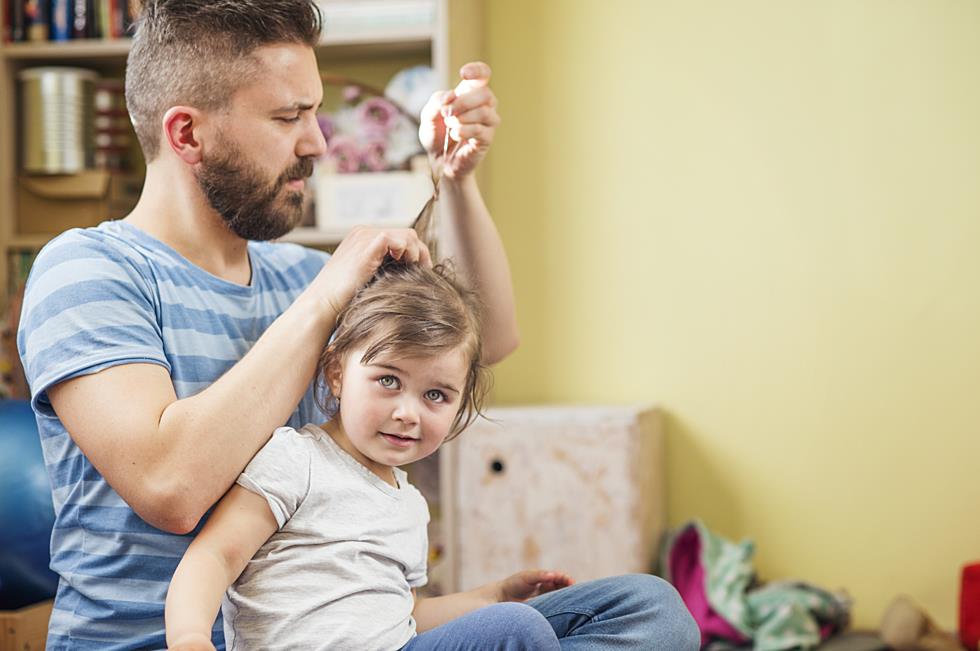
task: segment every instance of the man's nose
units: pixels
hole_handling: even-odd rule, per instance
[[[309,157],[320,158],[326,153],[327,149],[325,138],[314,113],[311,111],[304,116],[304,129],[300,141],[297,143],[296,154],[298,158]]]

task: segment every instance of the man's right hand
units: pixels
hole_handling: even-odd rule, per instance
[[[368,282],[389,254],[397,260],[431,266],[432,262],[429,250],[413,229],[382,229],[357,225],[342,241],[308,290],[336,315],[350,302],[356,292]]]

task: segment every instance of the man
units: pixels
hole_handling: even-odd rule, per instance
[[[194,530],[277,426],[320,421],[309,382],[338,312],[387,256],[429,264],[429,252],[410,229],[355,229],[329,257],[294,245],[265,242],[285,234],[299,222],[305,181],[326,146],[314,116],[323,94],[313,48],[319,37],[320,17],[312,0],[146,0],[125,71],[127,104],[148,165],[139,205],[125,219],[63,234],[40,252],[29,281],[18,342],[31,388],[57,513],[50,564],[61,578],[49,629],[48,649],[142,649],[164,647],[163,607],[168,583]],[[518,344],[509,272],[502,245],[472,175],[492,141],[499,118],[486,64],[469,64],[460,71],[476,88],[461,96],[436,94],[423,112],[422,137],[433,164],[446,167],[440,198],[451,221],[444,245],[479,289],[485,306],[486,362],[497,362]],[[458,118],[463,148],[450,162],[441,160],[444,109]],[[222,648],[220,620],[214,626],[214,642]]]
[[[163,646],[162,606],[169,577],[189,539],[174,535],[191,532],[277,426],[318,420],[308,386],[338,311],[371,276],[385,255],[427,263],[429,252],[410,230],[357,229],[325,264],[323,255],[294,246],[248,243],[283,236],[299,221],[305,179],[326,147],[314,116],[323,94],[313,49],[319,37],[319,17],[312,2],[200,2],[146,2],[127,67],[127,102],[148,163],[145,187],[136,209],[121,222],[64,235],[40,253],[32,278],[19,337],[51,473],[58,519],[52,542],[52,567],[62,576],[50,630],[49,647]],[[489,307],[487,360],[496,361],[516,346],[516,330],[506,260],[471,173],[491,141],[497,121],[492,92],[484,87],[452,100],[465,138],[481,138],[448,170],[441,197],[460,225],[458,238],[470,254],[464,268],[478,279]],[[464,74],[485,82],[490,71],[482,64],[465,67]],[[426,111],[429,122],[438,119],[439,97]]]

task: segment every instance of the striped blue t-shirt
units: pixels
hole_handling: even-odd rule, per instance
[[[51,541],[51,568],[61,576],[48,636],[48,650],[156,649],[165,647],[163,613],[168,583],[192,536],[179,536],[156,529],[136,515],[79,450],[52,409],[45,391],[63,381],[121,364],[154,362],[169,370],[178,399],[194,395],[210,385],[245,355],[268,326],[287,308],[322,268],[327,255],[292,244],[250,242],[247,247],[253,273],[249,287],[228,282],[195,266],[170,247],[128,223],[116,221],[87,229],[72,229],[51,242],[38,255],[28,281],[17,342],[29,382],[57,515]],[[312,386],[287,424],[295,428],[324,419],[313,401]],[[220,617],[213,630],[217,648],[223,647]]]

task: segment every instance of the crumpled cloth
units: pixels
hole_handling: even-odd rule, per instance
[[[780,581],[760,585],[756,583],[752,560],[755,550],[753,541],[733,543],[713,533],[700,520],[695,520],[669,533],[661,549],[660,574],[676,587],[702,632],[702,647],[717,651],[736,648],[757,651],[785,651],[791,649],[813,649],[830,636],[846,628],[849,621],[851,599],[843,592],[833,593],[813,585],[797,581]]]

